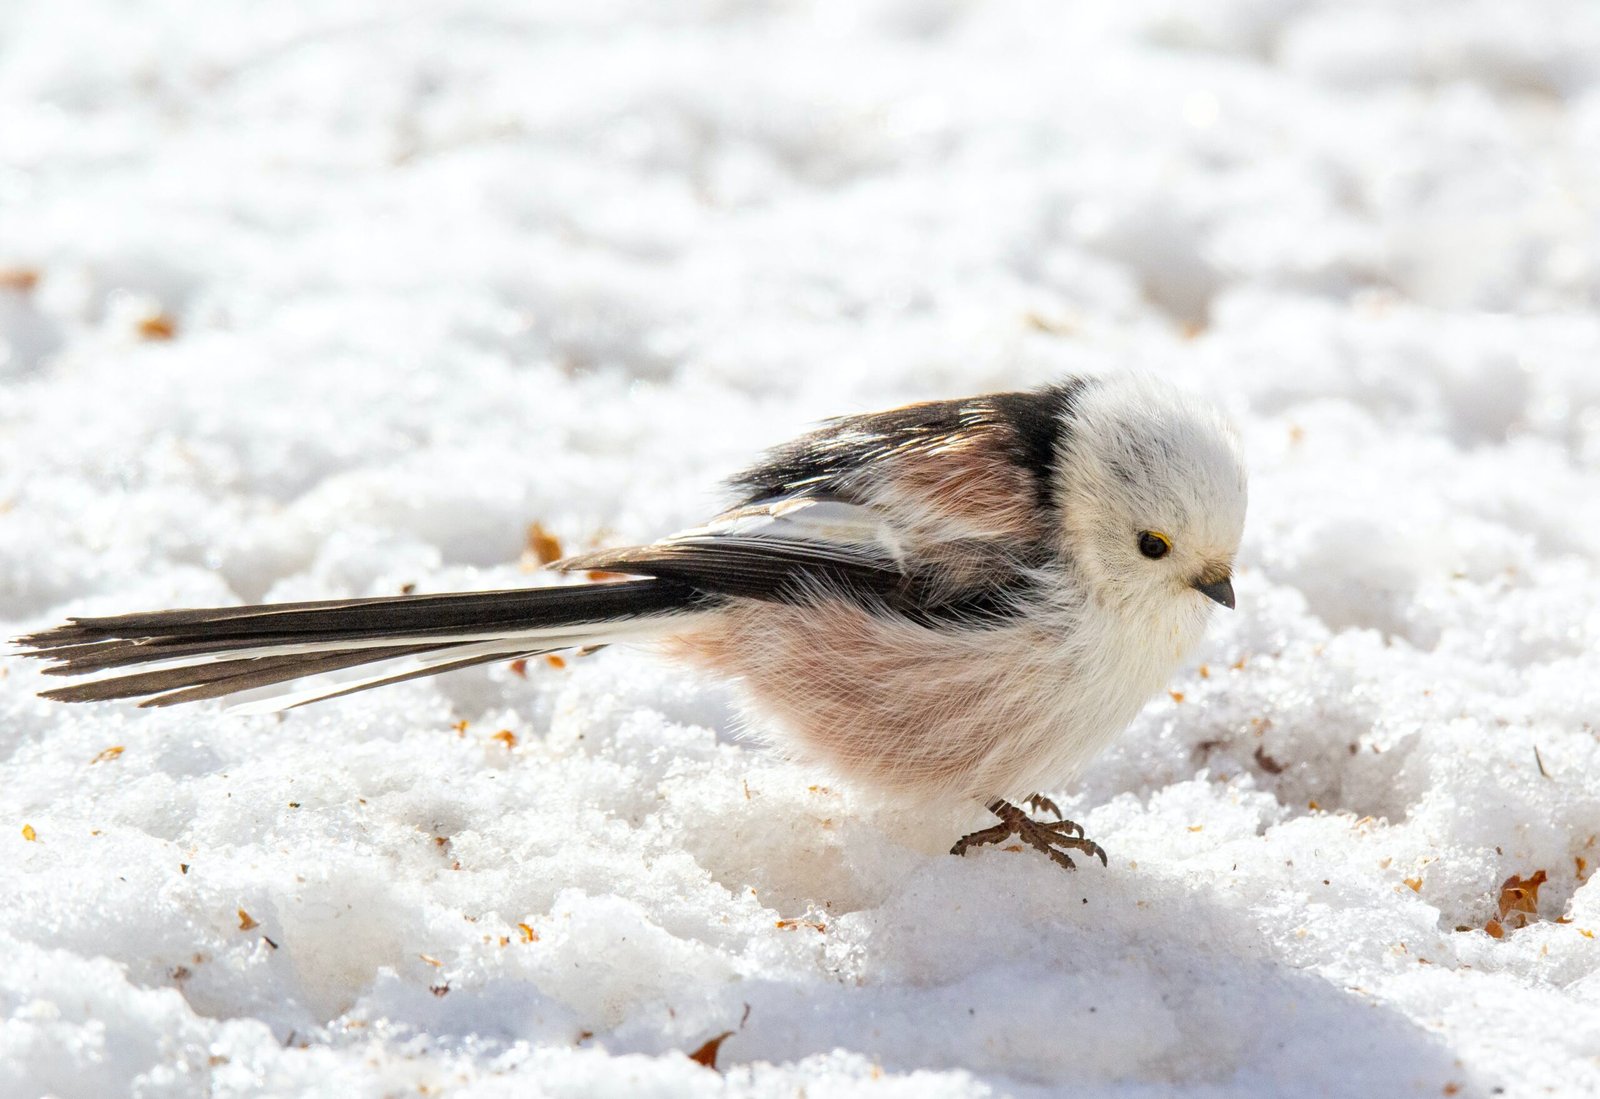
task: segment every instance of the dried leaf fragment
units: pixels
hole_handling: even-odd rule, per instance
[[[691,1060],[705,1067],[716,1070],[716,1060],[721,1044],[735,1032],[725,1031],[707,1041],[696,1050],[688,1055]]]
[[[526,533],[525,553],[540,566],[545,566],[565,556],[562,546],[558,538],[537,521],[528,525]]]
[[[25,841],[34,842],[37,840],[37,833],[31,824],[26,823],[22,826],[21,833]]]
[[[502,742],[508,750],[514,749],[517,743],[517,738],[515,734],[508,729],[503,729],[492,735],[491,739]]]
[[[565,669],[566,665],[566,660],[559,655],[554,653],[545,655],[545,661],[550,667],[558,670]]]
[[[239,929],[245,931],[251,930],[259,926],[259,922],[252,917],[247,911],[241,907],[237,909],[237,916],[239,920]]]
[[[539,936],[536,930],[527,923],[518,923],[517,926],[520,938],[523,943],[530,943],[539,941]]]
[[[113,760],[119,757],[125,751],[125,746],[121,745],[116,745],[107,748],[98,753],[91,761],[92,764]]]
[[[509,663],[508,668],[512,673],[520,678],[526,678],[527,672],[527,658],[520,658]]]
[[[419,954],[418,956],[424,963],[437,968],[442,967],[443,963],[438,959],[426,954]]]
[[[1413,892],[1420,893],[1423,882],[1421,877],[1403,879],[1405,885],[1410,888]]]
[[[793,930],[802,926],[809,927],[820,933],[825,933],[827,929],[825,924],[818,920],[799,918],[786,918],[775,921],[775,927],[782,930]]]
[[[1258,745],[1254,753],[1254,760],[1263,771],[1274,775],[1281,774],[1286,769],[1285,765],[1267,754],[1263,746]]]
[[[32,268],[16,266],[0,266],[0,290],[28,293],[35,289],[40,279],[40,272]]]
[[[177,335],[177,326],[175,320],[168,314],[159,312],[145,317],[138,322],[136,332],[144,340],[171,340]]]
[[[1514,874],[1502,884],[1498,900],[1499,922],[1513,930],[1525,927],[1538,918],[1538,891],[1547,879],[1547,872],[1541,869],[1526,879]]]

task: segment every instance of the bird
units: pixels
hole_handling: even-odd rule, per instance
[[[1068,376],[1034,389],[927,402],[835,418],[771,450],[731,481],[728,507],[705,523],[644,545],[599,550],[554,562],[562,572],[615,574],[615,578],[507,590],[389,596],[80,617],[16,640],[23,652],[52,661],[45,675],[110,675],[41,692],[67,703],[134,699],[155,707],[244,694],[243,710],[279,710],[473,665],[634,642],[738,686],[760,737],[779,752],[897,801],[928,804],[964,799],[984,806],[999,823],[959,838],[952,854],[1016,838],[1070,870],[1073,852],[1107,861],[1105,851],[1039,791],[1061,788],[1130,724],[1201,640],[1213,607],[1235,608],[1233,572],[1244,526],[1248,482],[1237,431],[1211,401],[1145,373]]]

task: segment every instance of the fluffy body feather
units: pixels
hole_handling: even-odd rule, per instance
[[[1245,479],[1234,435],[1211,407],[1148,379],[1073,380],[1041,390],[931,403],[836,420],[774,451],[735,481],[735,505],[707,524],[651,544],[570,558],[557,568],[618,571],[641,579],[528,590],[165,612],[81,620],[22,639],[21,645],[58,663],[49,674],[113,673],[47,693],[68,702],[140,697],[147,706],[276,691],[251,708],[282,708],[448,669],[572,647],[642,641],[742,685],[758,716],[756,727],[779,748],[901,799],[999,798],[1057,786],[1071,777],[1131,720],[1201,637],[1212,601],[1233,605],[1229,573],[1245,517]],[[356,674],[355,681],[325,682],[334,673]]]

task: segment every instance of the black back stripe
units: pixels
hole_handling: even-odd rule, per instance
[[[1037,502],[1042,509],[1052,511],[1057,506],[1054,473],[1056,458],[1066,435],[1070,431],[1077,400],[1089,383],[1088,379],[1074,378],[1065,382],[1028,392],[997,394],[990,398],[998,415],[1012,426],[1016,442],[1012,460],[1028,471],[1034,479]]]

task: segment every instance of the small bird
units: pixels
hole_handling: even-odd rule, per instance
[[[25,651],[57,662],[46,675],[114,674],[45,692],[44,697],[73,702],[139,698],[154,707],[276,689],[241,709],[275,711],[443,671],[558,651],[640,641],[741,686],[763,737],[785,753],[904,802],[977,799],[1000,821],[955,843],[953,854],[1016,837],[1072,869],[1071,850],[1106,859],[1103,849],[1038,793],[1068,781],[1137,715],[1201,638],[1212,605],[1235,606],[1231,575],[1246,512],[1246,478],[1236,434],[1214,407],[1151,377],[1074,377],[1039,389],[925,403],[837,419],[774,450],[733,480],[733,506],[708,522],[647,545],[590,553],[556,562],[556,569],[624,574],[628,579],[526,589],[176,610],[84,618],[18,640]],[[360,678],[330,683],[327,674],[356,668]],[[1058,818],[1035,820],[1015,800]]]

